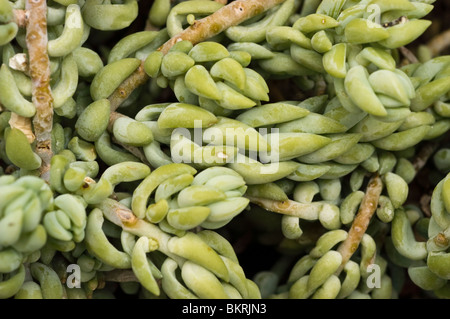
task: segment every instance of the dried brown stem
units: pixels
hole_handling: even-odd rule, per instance
[[[169,51],[172,46],[179,41],[186,40],[190,41],[194,44],[198,43],[214,36],[232,26],[236,25],[273,7],[285,1],[286,0],[236,0],[223,7],[211,15],[199,20],[196,20],[194,24],[169,40],[158,49],[165,54]],[[113,111],[139,86],[145,83],[149,78],[144,71],[142,62],[139,68],[128,78],[121,85],[109,98],[111,105]]]
[[[383,188],[383,184],[380,176],[378,174],[372,177],[368,183],[365,195],[362,201],[357,214],[348,233],[347,239],[339,246],[338,251],[342,256],[342,262],[340,267],[336,273],[340,273],[353,254],[355,253],[366,231],[371,219],[377,208],[379,198]]]
[[[449,29],[437,35],[430,40],[427,44],[428,47],[433,57],[437,56],[448,47],[450,46],[450,29]]]
[[[195,44],[212,37],[220,33],[230,27],[236,25],[281,3],[285,0],[236,0],[218,10],[214,13],[202,19],[194,21],[195,23],[169,40],[158,49],[165,54],[169,51],[172,46],[176,43],[183,40],[187,40]]]
[[[26,39],[29,57],[30,74],[32,82],[32,100],[36,108],[36,114],[33,119],[33,123],[36,137],[36,152],[42,159],[42,164],[40,169],[41,177],[45,180],[49,180],[49,174],[50,162],[53,155],[51,147],[51,136],[53,117],[53,100],[50,87],[50,69],[49,58],[47,52],[47,20],[46,22],[47,6],[45,0],[26,0],[26,9],[29,13],[26,34]]]
[[[33,132],[31,122],[31,118],[22,117],[22,116],[15,114],[17,113],[11,112],[11,117],[9,121],[9,124],[11,128],[16,128],[20,130],[26,135],[27,139],[30,144],[34,142],[35,138],[35,136]]]
[[[15,9],[13,12],[14,12],[14,22],[21,28],[25,28],[27,24],[28,16],[28,14],[26,10]]]
[[[426,142],[421,148],[413,160],[412,164],[415,169],[416,173],[420,171],[426,164],[429,159],[437,149],[439,145],[438,143],[434,142]]]
[[[147,74],[145,73],[144,68],[144,62],[141,62],[141,64],[136,71],[129,76],[109,97],[111,112],[115,111],[125,99],[129,97],[133,90],[147,82],[149,78]]]

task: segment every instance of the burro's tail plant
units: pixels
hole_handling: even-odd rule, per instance
[[[450,66],[448,22],[439,15],[444,5],[434,1],[390,0],[189,0],[116,0],[0,0],[0,299],[84,299],[99,298],[186,299],[408,299],[405,289],[414,285],[414,298],[450,298]]]

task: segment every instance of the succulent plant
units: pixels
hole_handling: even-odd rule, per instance
[[[444,54],[450,38],[445,30],[424,45],[422,38],[433,22],[434,1],[385,0],[264,0],[206,1],[0,0],[0,298],[26,299],[133,298],[190,299],[389,299],[402,298],[406,277],[416,286],[418,298],[450,298],[450,56]]]

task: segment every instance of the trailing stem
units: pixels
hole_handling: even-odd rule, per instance
[[[194,44],[198,43],[204,40],[212,37],[232,26],[237,25],[246,20],[271,8],[285,1],[283,0],[236,0],[218,10],[214,13],[202,19],[198,20],[193,24],[180,33],[169,40],[158,49],[165,54],[169,51],[172,46],[176,43],[183,40],[187,40]]]
[[[158,250],[176,261],[180,266],[184,261],[184,259],[170,252],[168,248],[168,242],[171,237],[170,235],[164,232],[157,226],[135,216],[129,208],[118,202],[111,199],[106,199],[100,204],[96,206],[102,210],[104,217],[111,222],[120,227],[124,230],[138,237],[145,236],[153,239],[157,241],[159,245]]]
[[[273,7],[285,1],[286,0],[236,0],[226,5],[214,13],[202,19],[198,20],[193,24],[177,35],[173,37],[161,46],[158,50],[166,54],[175,43],[183,40],[187,40],[193,43],[194,45],[218,34],[230,27],[236,25]],[[121,85],[109,98],[112,111],[116,110],[119,105],[139,86],[145,83],[149,78],[144,71],[142,60],[140,67],[128,78]]]
[[[296,217],[307,220],[317,220],[319,212],[322,207],[322,203],[316,202],[306,204],[297,202],[292,200],[280,201],[270,199],[247,196],[248,199],[253,203],[269,211],[277,213]]]
[[[26,0],[27,19],[26,40],[29,58],[30,75],[32,83],[32,101],[36,108],[36,114],[33,119],[34,132],[36,137],[36,153],[42,158],[42,164],[40,170],[41,177],[45,180],[49,180],[49,174],[50,162],[53,155],[51,147],[51,136],[53,117],[53,100],[50,87],[50,68],[49,59],[47,51],[47,22],[46,18],[47,12],[47,5],[45,0]]]
[[[366,192],[355,218],[348,233],[347,239],[339,246],[338,251],[342,256],[342,262],[340,267],[337,271],[338,274],[342,271],[345,265],[356,251],[358,247],[377,208],[379,198],[383,188],[383,184],[380,176],[377,174],[371,178],[367,186]]]

